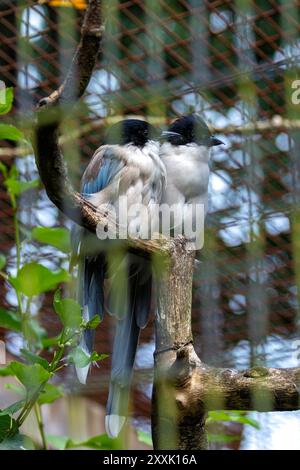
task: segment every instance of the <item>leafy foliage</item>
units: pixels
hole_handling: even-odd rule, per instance
[[[14,375],[20,382],[25,388],[28,394],[31,394],[37,390],[44,382],[48,381],[51,375],[46,369],[39,364],[28,365],[18,362],[12,362],[10,365],[12,371]]]
[[[5,439],[1,442],[0,443],[0,451],[5,450],[32,450],[36,449],[34,443],[31,438],[25,435],[17,433],[14,437]]]
[[[17,213],[19,196],[25,192],[39,187],[40,180],[25,181],[20,178],[17,167],[13,165],[9,168],[0,161],[0,168],[13,210],[16,234],[16,246],[17,258],[16,273],[10,276],[2,272],[7,264],[6,257],[0,253],[0,274],[8,282],[15,293],[18,304],[17,308],[11,309],[0,308],[0,326],[22,334],[26,345],[20,352],[22,361],[13,361],[6,366],[0,368],[0,377],[12,376],[19,382],[6,384],[6,388],[18,394],[21,398],[0,412],[0,450],[34,449],[34,445],[28,437],[20,434],[18,430],[34,407],[37,412],[38,428],[42,430],[40,407],[46,404],[51,404],[63,396],[63,390],[53,382],[57,371],[69,363],[84,364],[104,359],[107,355],[100,355],[94,352],[88,357],[82,356],[76,347],[81,333],[86,329],[95,329],[101,321],[98,315],[88,322],[83,321],[81,307],[73,298],[62,298],[59,290],[55,292],[53,306],[62,323],[62,330],[55,338],[49,338],[44,328],[40,325],[38,317],[30,315],[32,298],[58,288],[61,283],[69,283],[70,274],[64,269],[53,271],[36,261],[22,263],[19,221]],[[63,228],[34,227],[30,233],[24,232],[26,237],[39,243],[50,245],[65,253],[70,252],[70,235],[68,230]],[[78,447],[101,448],[112,448],[108,436],[98,436],[81,443],[76,443],[67,438],[55,437],[55,448],[74,448]],[[0,123],[0,139],[20,140],[24,138],[23,133],[10,124]],[[0,115],[10,111],[13,101],[13,89],[6,89],[6,105],[0,105]],[[45,358],[44,350],[50,348],[53,356],[50,362]],[[41,431],[43,446],[48,447],[44,435]],[[73,351],[66,351],[70,346],[74,347]],[[48,442],[51,446],[51,437]]]
[[[2,254],[0,254],[0,270],[4,268],[6,264],[6,257]]]
[[[95,436],[88,439],[84,441],[79,442],[75,442],[65,436],[59,436],[47,435],[47,442],[54,448],[58,450],[67,450],[79,448],[87,448],[95,450],[116,450],[120,449],[120,439],[110,439],[106,434],[102,434],[104,435]]]
[[[9,113],[12,107],[14,95],[13,94],[13,89],[12,87],[8,87],[5,91],[5,103],[0,103],[0,115],[3,115]]]
[[[70,277],[66,271],[62,269],[56,272],[52,272],[51,270],[40,264],[32,262],[25,265],[19,270],[16,277],[10,277],[9,279],[12,285],[19,291],[29,297],[32,297],[56,288],[58,284],[69,281]]]
[[[154,446],[153,445],[152,439],[150,434],[146,432],[139,430],[138,429],[137,434],[138,440],[143,443],[149,446],[150,447]]]
[[[28,190],[36,188],[39,186],[39,180],[37,179],[30,181],[19,181],[14,178],[10,177],[12,178],[8,178],[5,180],[5,184],[8,190],[12,195],[17,196]]]
[[[39,227],[35,227],[32,231],[32,238],[37,241],[41,243],[51,245],[65,253],[70,253],[70,235],[68,230],[64,228],[57,228]]]
[[[10,416],[9,414],[2,414],[4,415],[0,416],[0,442],[3,440],[11,429],[12,428],[13,420]]]
[[[108,357],[108,355],[107,354],[103,354],[99,355],[95,350],[89,357],[80,347],[76,347],[70,354],[68,358],[70,362],[73,362],[77,367],[81,368],[85,367],[91,363],[94,362],[100,361]]]
[[[5,139],[15,141],[23,140],[24,136],[22,132],[14,126],[10,124],[8,124],[0,123],[0,140],[4,140]]]
[[[22,330],[21,319],[19,315],[17,313],[6,310],[7,309],[0,308],[0,326],[14,331],[20,331]]]
[[[60,291],[57,291],[54,296],[54,300],[53,304],[55,312],[59,315],[61,321],[64,327],[74,329],[79,329],[82,322],[81,307],[75,300],[71,299],[61,299]]]
[[[225,411],[220,410],[222,411],[210,411],[208,414],[208,418],[206,422],[208,424],[214,422],[232,422],[249,425],[257,429],[261,429],[259,423],[255,420],[247,416],[246,412],[237,410]]]

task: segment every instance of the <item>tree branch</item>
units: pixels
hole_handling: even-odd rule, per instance
[[[256,367],[240,372],[229,369],[214,369],[194,361],[194,352],[191,345],[177,359],[174,369],[170,371],[175,381],[175,398],[182,407],[188,406],[189,413],[196,414],[216,409],[239,410],[254,410],[263,412],[272,411],[291,411],[300,409],[300,368],[292,368],[280,369],[260,367]]]

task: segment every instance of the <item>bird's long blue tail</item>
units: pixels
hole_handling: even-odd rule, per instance
[[[127,417],[128,411],[129,396],[135,358],[138,342],[140,330],[146,326],[149,316],[151,304],[151,289],[152,285],[151,266],[149,261],[135,258],[133,263],[129,260],[129,276],[127,297],[127,308],[124,315],[124,302],[123,305],[123,316],[116,305],[114,313],[117,317],[113,349],[111,375],[105,422],[106,430],[108,435],[113,438],[117,437]]]
[[[94,250],[92,244],[95,243],[95,237],[91,237],[91,235],[85,232],[82,228],[75,226],[72,230],[72,237],[71,235],[73,253],[79,254],[78,277],[77,302],[81,305],[83,318],[86,322],[90,320],[96,315],[99,315],[102,321],[103,316],[104,294],[103,289],[105,273],[105,262],[104,255]],[[86,355],[90,356],[93,352],[94,340],[94,330],[86,329],[82,334],[80,339],[79,346]],[[90,365],[83,367],[75,366],[77,375],[79,382],[85,385]]]

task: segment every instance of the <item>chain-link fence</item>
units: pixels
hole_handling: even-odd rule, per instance
[[[105,39],[96,69],[79,111],[65,123],[63,131],[64,147],[75,184],[96,147],[100,146],[105,126],[125,115],[143,115],[156,125],[163,126],[175,117],[193,111],[199,112],[226,144],[213,151],[210,182],[210,208],[206,223],[205,245],[199,256],[194,283],[193,326],[196,348],[203,360],[211,365],[242,367],[250,365],[296,366],[295,342],[299,331],[299,302],[300,272],[299,243],[300,151],[299,116],[300,102],[299,83],[300,36],[299,32],[300,4],[297,0],[278,1],[270,0],[241,1],[215,0],[105,0],[104,5],[106,21]],[[16,1],[2,0],[0,4],[0,79],[8,86],[16,87],[13,119],[22,123],[38,99],[49,94],[60,82],[69,64],[79,37],[85,2],[73,2],[75,6],[62,6],[60,1]],[[137,356],[133,416],[148,424],[153,344],[153,329],[151,323],[144,332]],[[41,188],[22,196],[19,217],[25,231],[36,225],[55,226],[68,223],[49,202]],[[21,143],[16,146],[3,141],[0,151],[1,159],[9,166],[15,160],[23,179],[31,179],[36,170],[30,149]],[[0,205],[1,223],[0,232],[1,250],[10,254],[10,268],[14,269],[13,219],[5,188],[1,187]],[[105,402],[109,363],[94,371],[88,386],[83,391]],[[51,266],[68,261],[48,247],[41,248],[31,241],[23,249],[23,259],[43,258]],[[110,326],[107,318],[98,329],[97,340],[98,352],[111,352]],[[40,314],[46,327],[55,333],[57,324],[46,296]],[[1,284],[1,305],[14,303],[6,284]],[[72,373],[66,373],[70,388],[75,389]],[[11,352],[18,352],[11,337]],[[257,437],[249,436],[248,448]]]

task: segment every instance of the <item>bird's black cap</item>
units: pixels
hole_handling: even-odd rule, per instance
[[[157,138],[157,132],[155,128],[148,123],[148,122],[136,119],[127,119],[117,123],[110,127],[106,135],[105,142],[107,144],[116,144],[120,145],[131,144],[142,147],[146,144],[148,140]]]
[[[210,130],[205,122],[199,115],[195,114],[184,116],[174,121],[169,128],[169,130],[162,133],[162,136],[168,140],[171,144],[176,145],[186,145],[190,143],[195,143],[209,147],[222,144],[223,142],[213,136]]]

